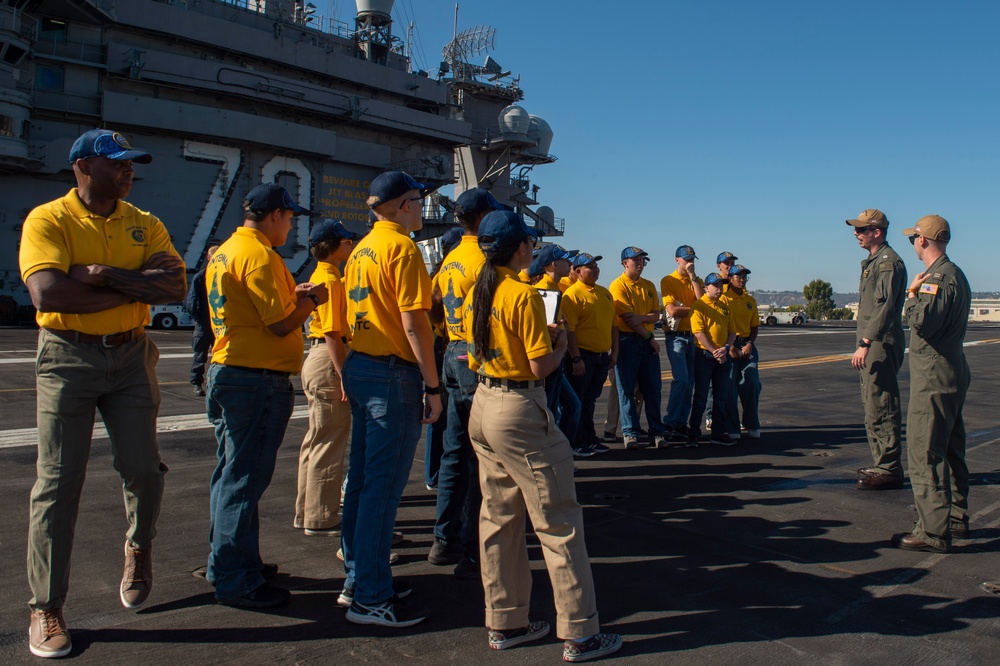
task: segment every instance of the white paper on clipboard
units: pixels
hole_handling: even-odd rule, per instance
[[[559,290],[537,290],[543,301],[545,309],[547,323],[556,323],[560,315],[560,306],[562,294]]]

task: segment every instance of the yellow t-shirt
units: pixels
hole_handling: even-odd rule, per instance
[[[154,254],[165,252],[179,258],[166,229],[158,218],[119,199],[115,210],[108,219],[93,213],[82,204],[75,187],[65,196],[37,207],[28,216],[23,226],[19,256],[22,281],[40,270],[53,269],[68,273],[71,266],[97,264],[138,271]],[[103,311],[85,314],[36,313],[36,321],[40,326],[63,330],[73,330],[88,334],[105,335],[130,330],[149,323],[149,305],[137,302],[125,304]]]
[[[693,310],[690,318],[693,333],[704,332],[716,347],[726,345],[730,332],[735,330],[735,323],[728,307],[720,301],[712,301],[707,294],[693,304]],[[708,349],[695,337],[696,345],[702,349]]]
[[[537,282],[534,283],[534,287],[539,290],[547,290],[554,291],[559,290],[559,286],[556,280],[548,274],[542,274],[539,278]]]
[[[466,332],[464,326],[462,308],[466,295],[472,288],[485,262],[485,256],[478,244],[477,235],[463,235],[460,242],[445,258],[437,277],[439,287],[441,291],[445,314],[445,321],[450,341],[466,341]]]
[[[613,298],[607,289],[599,285],[591,287],[579,280],[566,290],[561,302],[561,311],[566,321],[568,328],[576,334],[578,348],[588,351],[602,353],[610,350],[612,342],[612,327],[617,326]]]
[[[375,356],[395,355],[412,362],[417,361],[404,331],[400,312],[430,310],[432,286],[421,253],[402,227],[392,222],[381,220],[374,223],[372,231],[353,249],[346,266],[347,320],[352,332],[350,345],[353,350]]]
[[[652,282],[641,277],[634,282],[623,273],[610,284],[609,291],[613,295],[618,328],[624,332],[633,332],[632,328],[626,325],[621,319],[621,315],[629,312],[639,315],[646,315],[658,311],[660,306],[656,290]],[[654,330],[654,324],[650,322],[644,322],[644,327],[649,334]]]
[[[672,304],[677,304],[681,307],[691,307],[697,299],[691,278],[676,270],[662,279],[660,285],[663,305]],[[691,331],[691,324],[690,317],[684,317],[677,320],[677,331]]]
[[[752,328],[759,327],[760,323],[757,304],[753,296],[745,291],[739,296],[731,289],[720,296],[720,301],[726,305],[733,316],[737,336],[745,338],[749,337]]]
[[[518,272],[517,277],[522,283],[531,285],[531,279],[528,273],[527,269],[522,269]]]
[[[330,334],[334,337],[348,338],[348,329],[346,321],[346,297],[344,287],[339,269],[331,263],[319,261],[309,281],[315,284],[326,284],[329,295],[328,301],[318,306],[313,313],[310,324],[309,337],[320,339],[326,334]]]
[[[267,237],[258,230],[244,226],[236,229],[233,235],[219,247],[209,264],[206,273],[209,309],[215,340],[212,355],[213,363],[296,373],[301,370],[303,358],[303,337],[298,331],[282,337],[277,336],[267,327],[288,317],[296,308],[295,283],[281,256],[273,250]]]
[[[472,370],[489,377],[514,380],[528,380],[537,379],[530,369],[529,359],[539,358],[552,351],[542,299],[534,288],[519,281],[513,271],[499,266],[498,271],[499,282],[494,296],[491,319],[490,349],[484,354],[479,354],[472,343],[474,287],[467,297],[464,309],[464,320],[469,339],[469,365]]]
[[[565,294],[566,290],[576,282],[576,281],[567,276],[560,279],[558,283],[558,288],[561,292]]]

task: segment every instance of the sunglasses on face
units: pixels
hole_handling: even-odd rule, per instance
[[[920,235],[919,234],[915,234],[908,237],[910,243],[914,246],[916,239],[920,237]]]

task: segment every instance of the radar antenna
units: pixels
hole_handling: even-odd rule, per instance
[[[459,32],[443,49],[442,55],[443,59],[449,66],[456,79],[472,78],[478,74],[484,73],[484,67],[469,64],[469,58],[495,48],[494,43],[496,31],[494,27],[484,26],[479,26]]]

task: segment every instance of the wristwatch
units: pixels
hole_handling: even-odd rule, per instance
[[[425,385],[424,388],[424,393],[428,395],[437,395],[441,394],[441,387],[440,385],[432,387]]]
[[[867,344],[863,339],[858,342],[858,347],[861,348],[866,348],[866,349],[871,347],[871,342],[867,342]]]
[[[578,356],[571,358],[572,363],[582,362],[582,358],[581,356]]]
[[[313,301],[314,305],[318,308],[320,304],[320,301],[319,297],[314,294],[307,294],[306,297],[311,300]]]

